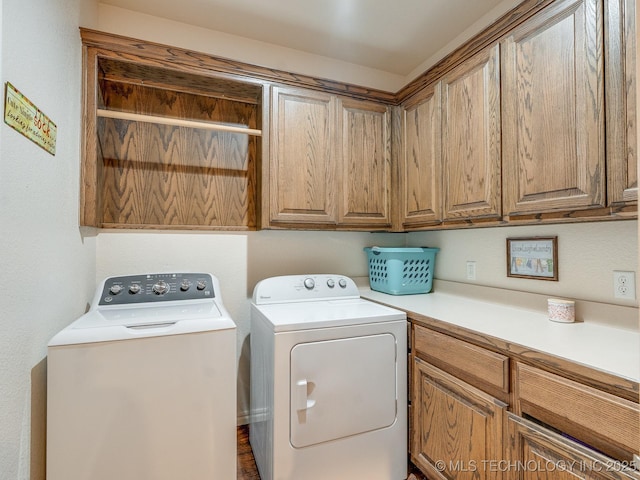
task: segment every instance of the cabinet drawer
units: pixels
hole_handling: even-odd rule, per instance
[[[517,414],[533,417],[589,444],[615,458],[629,458],[632,453],[640,450],[640,410],[638,404],[565,378],[522,363],[516,363],[514,384]]]
[[[520,462],[529,467],[524,469],[515,469],[514,474],[510,479],[515,480],[523,480],[534,478],[573,479],[584,478],[601,480],[610,479],[614,480],[640,479],[640,472],[629,467],[629,462],[616,463],[614,459],[603,455],[540,425],[512,414],[508,412],[506,424],[506,436],[508,440],[505,451],[507,457],[508,465],[516,465]],[[556,468],[552,477],[543,476],[544,472]],[[532,478],[532,475],[538,473],[540,474]]]
[[[505,399],[509,391],[509,358],[505,356],[474,345],[447,335],[439,333],[415,324],[414,331],[414,344],[417,355],[431,363],[479,388],[484,390],[501,399]]]

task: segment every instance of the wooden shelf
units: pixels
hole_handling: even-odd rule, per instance
[[[257,226],[258,169],[262,151],[262,114],[263,84],[218,75],[203,66],[202,73],[167,62],[157,62],[135,55],[122,58],[117,51],[85,45],[85,137],[84,141],[81,224],[105,228],[128,228],[192,230],[255,230]]]
[[[157,124],[182,127],[193,128],[244,134],[256,136],[262,136],[261,130],[210,122],[189,120],[183,119],[143,114],[139,114],[105,109],[97,109],[96,113],[98,117]]]

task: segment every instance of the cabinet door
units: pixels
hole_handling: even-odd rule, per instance
[[[607,23],[605,30],[605,90],[607,113],[607,154],[608,204],[614,206],[636,204],[638,199],[637,166],[636,89],[636,27],[635,0],[610,0],[605,2],[605,19]]]
[[[403,142],[403,153],[400,163],[400,181],[402,222],[404,228],[416,227],[441,223],[442,219],[441,204],[442,187],[441,162],[442,155],[441,142],[441,84],[439,82],[426,88],[422,93],[422,98],[414,104],[403,107],[402,130],[404,135]]]
[[[443,127],[442,142],[444,193],[444,220],[462,220],[475,218],[486,219],[495,219],[501,216],[500,170],[501,166],[499,45],[494,46],[475,55],[445,76],[442,81],[443,85],[442,114]]]
[[[339,104],[341,131],[341,149],[339,182],[343,188],[339,208],[339,223],[345,225],[391,227],[390,191],[391,187],[391,116],[388,107],[378,104],[350,99],[340,99]]]
[[[335,224],[337,220],[336,197],[338,193],[336,188],[335,121],[335,97],[319,92],[274,87],[272,91],[272,108],[269,188],[270,206],[270,223],[288,223]]]
[[[509,412],[507,419],[508,448],[506,450],[507,461],[504,465],[508,478],[514,480],[574,480],[578,479],[593,480],[605,480],[640,479],[640,472],[629,468],[629,462],[618,462],[535,423],[521,418]]]
[[[565,0],[558,2],[515,29],[503,42],[503,83],[503,214],[508,215],[578,209],[604,206],[605,194],[603,43],[602,36],[603,20],[601,0]]]
[[[418,467],[432,479],[501,479],[502,475],[499,469],[489,468],[487,461],[499,462],[502,458],[502,447],[503,421],[506,405],[498,400],[437,368],[417,358],[414,360],[412,397],[413,417],[413,432],[411,442],[411,458]]]

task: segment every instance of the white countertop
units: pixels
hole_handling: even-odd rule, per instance
[[[640,382],[640,331],[636,329],[617,328],[610,325],[592,322],[558,323],[549,321],[546,314],[542,312],[435,291],[429,294],[407,295],[390,295],[371,290],[367,282],[360,282],[359,286],[361,297],[444,322],[565,359],[637,382]]]

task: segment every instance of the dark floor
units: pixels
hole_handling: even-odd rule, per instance
[[[237,459],[237,480],[260,480],[260,479],[249,442],[249,432],[248,425],[238,426]]]
[[[237,462],[237,480],[260,480],[260,479],[249,442],[249,429],[248,425],[238,426]],[[413,465],[410,465],[409,472],[410,473],[409,480],[427,480]],[[336,480],[342,480],[340,479],[333,479]]]

